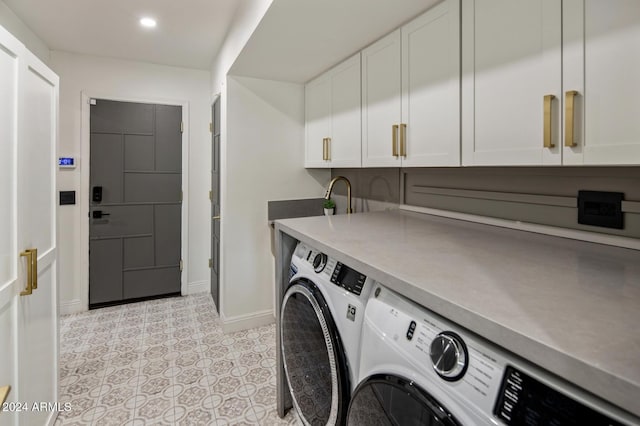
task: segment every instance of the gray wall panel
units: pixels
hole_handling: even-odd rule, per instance
[[[90,241],[90,254],[89,258],[90,266],[90,274],[89,279],[91,284],[90,288],[89,301],[90,304],[102,303],[121,300],[123,295],[122,278],[122,239],[111,239],[107,240]]]
[[[180,202],[181,188],[181,174],[161,174],[125,173],[125,192],[124,196],[125,202]]]
[[[640,238],[640,214],[628,212],[624,214],[625,229],[621,230],[577,224],[577,207],[565,207],[554,205],[554,197],[569,197],[565,200],[577,200],[578,190],[622,192],[625,200],[640,202],[640,167],[585,167],[477,167],[381,169],[332,169],[332,176],[343,175],[351,180],[353,187],[353,197],[381,201],[389,201],[395,199],[395,192],[386,190],[385,186],[393,187],[396,183],[393,179],[394,173],[399,173],[398,188],[399,202],[405,204],[553,226],[636,238]],[[513,196],[514,200],[528,199],[536,202],[528,202],[482,199],[482,191]],[[477,196],[463,195],[460,190],[478,191]],[[344,194],[343,185],[336,186],[336,194]],[[385,196],[385,192],[394,196]]]
[[[180,248],[181,244],[180,226],[175,226],[181,222],[181,205],[157,205],[155,208],[155,251],[156,265],[174,265],[179,263],[181,252]]]
[[[103,196],[102,203],[115,203],[122,202],[123,198],[123,180],[122,176],[123,166],[123,136],[112,134],[91,134],[90,147],[91,151],[90,170],[90,178],[91,186],[103,186]]]
[[[161,105],[156,105],[156,145],[155,158],[157,171],[181,171],[181,139],[182,141],[181,128],[182,116],[181,107],[177,106]]]
[[[136,237],[132,238],[125,238],[123,243],[124,247],[124,268],[128,268],[147,267],[154,266],[153,245],[153,237]]]
[[[135,205],[131,206],[106,206],[102,207],[103,212],[111,214],[104,219],[90,219],[91,225],[90,229],[91,237],[104,237],[134,235],[147,234],[152,234],[153,230],[153,206],[149,205]]]
[[[149,171],[154,171],[154,136],[126,135],[124,137],[125,156],[124,165],[124,169],[128,170]]]
[[[134,271],[128,271],[124,273],[124,298],[126,299],[152,296],[176,292],[180,292],[180,272],[178,267],[168,268],[146,270]]]

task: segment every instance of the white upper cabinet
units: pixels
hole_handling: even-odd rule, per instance
[[[636,0],[563,0],[563,34],[564,38],[563,63],[563,97],[565,118],[563,164],[608,165],[640,165],[640,63],[640,3]],[[573,117],[569,114],[571,95],[565,94],[575,90]],[[565,137],[573,131],[573,142]]]
[[[462,13],[462,64],[463,68],[462,87],[462,131],[463,165],[530,165],[561,164],[559,107],[561,94],[561,36],[561,2],[554,0],[463,0]],[[553,95],[549,98],[550,119],[545,120],[543,112],[546,95]],[[546,148],[544,138],[545,128],[549,139]]]
[[[307,84],[305,88],[305,110],[306,132],[305,167],[311,168],[316,167],[332,168],[345,167],[361,167],[361,77],[360,54],[357,54]]]
[[[640,85],[637,77],[640,72],[640,2],[633,0],[614,0],[605,2],[597,0],[464,0],[462,10],[462,58],[463,64],[462,103],[462,129],[463,165],[640,165]]]
[[[449,166],[460,166],[460,17],[459,0],[447,0],[362,51],[362,162],[365,167]]]

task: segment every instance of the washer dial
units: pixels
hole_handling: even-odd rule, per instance
[[[326,265],[327,261],[327,255],[323,253],[318,253],[314,258],[312,263],[313,265],[315,273],[319,273],[323,271]]]
[[[468,355],[466,346],[461,338],[456,334],[452,332],[442,332],[435,337],[430,346],[430,355],[434,370],[439,376],[448,381],[456,381],[463,377],[466,371],[468,363]]]

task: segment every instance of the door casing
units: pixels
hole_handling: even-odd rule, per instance
[[[90,148],[90,100],[94,98],[116,101],[182,106],[182,121],[184,125],[182,135],[182,191],[183,195],[181,211],[181,225],[182,229],[181,242],[181,259],[183,259],[184,267],[181,277],[181,291],[182,295],[188,294],[188,277],[189,273],[188,262],[189,256],[188,251],[188,215],[189,195],[185,177],[189,176],[188,160],[189,156],[189,102],[182,100],[175,100],[122,97],[104,94],[83,91],[81,95],[81,146],[80,150],[82,154],[81,163],[80,189],[77,201],[80,208],[80,268],[81,272],[79,300],[67,301],[68,304],[78,305],[71,308],[68,312],[83,311],[88,310],[89,304],[89,210],[90,172],[89,168]]]

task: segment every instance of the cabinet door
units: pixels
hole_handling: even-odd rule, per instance
[[[401,28],[402,38],[402,122],[406,124],[406,157],[402,159],[402,166],[460,166],[460,4],[459,0],[448,0]]]
[[[360,54],[357,54],[330,71],[331,79],[331,129],[329,145],[329,155],[331,167],[361,167],[361,77]]]
[[[366,167],[401,167],[400,157],[392,155],[392,136],[393,126],[399,124],[401,119],[401,70],[400,65],[401,49],[400,30],[397,30],[362,51],[362,164]]]
[[[563,84],[565,91],[577,91],[573,120],[567,115],[564,120],[565,126],[573,124],[574,147],[564,146],[564,164],[633,165],[640,164],[640,73],[640,3],[636,0],[612,0],[604,2],[596,0],[563,0],[564,57]]]
[[[305,88],[305,129],[306,133],[305,138],[305,167],[330,167],[328,161],[324,160],[324,139],[330,136],[331,94],[331,83],[330,76],[326,74],[308,83]]]
[[[561,89],[561,2],[554,0],[464,0],[462,8],[462,59],[463,63],[462,116],[463,165],[537,165],[561,163],[559,108]],[[544,112],[544,95],[554,95],[550,127],[554,148],[543,147]]]

